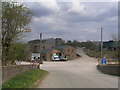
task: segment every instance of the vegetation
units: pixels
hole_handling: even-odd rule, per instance
[[[99,42],[85,41],[87,42],[79,42],[75,40],[73,42],[69,40],[69,42],[68,40],[66,44],[69,45],[76,47],[83,47],[87,50],[99,50]]]
[[[103,50],[103,57],[110,58],[117,58],[118,57],[117,54],[118,56],[118,51],[117,50],[113,51],[107,50]],[[99,58],[101,57],[101,52],[96,50],[85,50],[86,54],[90,56],[90,57],[94,57]]]
[[[7,65],[7,62],[8,64],[10,60],[15,60],[14,58],[8,59],[11,57],[9,57],[12,50],[13,49],[14,50],[14,48],[13,48],[12,47],[13,43],[15,43],[18,39],[23,33],[24,32],[28,32],[31,30],[27,28],[28,23],[29,24],[32,17],[32,12],[29,10],[31,9],[29,9],[22,4],[17,2],[2,2],[2,63],[3,65]]]
[[[91,57],[96,57],[96,58],[100,57],[100,51],[92,50],[87,50],[85,49],[86,54],[90,56]]]
[[[95,58],[101,57],[100,44],[100,42],[95,42],[97,41],[91,42],[93,41],[80,42],[73,40],[75,41],[70,41],[70,40],[65,44],[70,45],[76,47],[80,47],[84,48],[85,51],[87,55],[91,56],[92,57],[97,57]],[[107,48],[103,48],[103,57],[110,58],[118,58],[118,50],[116,50],[118,49],[114,50]],[[115,39],[115,36],[114,37]]]
[[[15,59],[17,61],[25,61],[25,60],[27,56],[27,44],[22,43],[18,42],[19,43],[15,43],[11,44],[10,49],[8,53],[8,56],[7,56],[9,60],[9,63],[6,64],[14,64]]]
[[[3,83],[2,87],[3,89],[6,88],[34,88],[35,86],[36,81],[39,80],[39,81],[42,80],[43,77],[48,74],[48,72],[43,70],[37,69],[33,69],[31,70],[30,70],[20,74],[13,78],[9,80],[4,83]]]

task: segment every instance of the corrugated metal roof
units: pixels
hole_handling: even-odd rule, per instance
[[[69,47],[69,45],[66,45],[62,46],[56,46],[55,49],[63,49]]]
[[[64,45],[66,46],[57,46],[52,49],[45,49],[40,52],[45,53],[47,53],[53,50],[58,49],[56,50],[61,50],[65,48],[69,47],[69,45]]]
[[[42,53],[47,53],[51,51],[52,50],[54,49],[45,49],[40,52]]]

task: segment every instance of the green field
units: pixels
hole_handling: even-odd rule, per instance
[[[103,57],[110,58],[117,58],[118,52],[119,51],[110,51],[104,50],[103,53]],[[91,57],[100,58],[101,56],[101,52],[97,50],[85,50],[86,54],[90,56]]]
[[[3,82],[2,88],[33,88],[38,84],[36,83],[37,81],[39,85],[39,83],[48,73],[48,72],[43,70],[37,69],[33,69],[31,70],[30,70],[20,74],[13,78],[9,80],[4,83]]]

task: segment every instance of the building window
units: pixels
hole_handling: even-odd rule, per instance
[[[74,50],[71,51],[74,52]]]
[[[43,49],[45,49],[45,46],[43,46]]]
[[[37,48],[37,45],[33,46],[36,48]]]
[[[67,51],[70,52],[69,48]]]

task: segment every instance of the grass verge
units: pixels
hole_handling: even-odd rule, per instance
[[[33,88],[37,86],[41,81],[48,73],[47,71],[38,69],[34,69],[27,71],[18,75],[11,79],[3,83],[2,86],[3,90],[5,88]]]
[[[100,52],[94,50],[90,50],[90,51],[85,50],[85,51],[88,56],[97,58],[100,57]]]
[[[103,57],[110,58],[117,58],[118,52],[119,51],[106,51],[108,50],[105,51],[104,49],[102,55],[103,53]],[[95,50],[88,50],[90,51],[86,50],[85,49],[85,53],[91,57],[95,57],[96,58],[101,57],[101,51]]]

